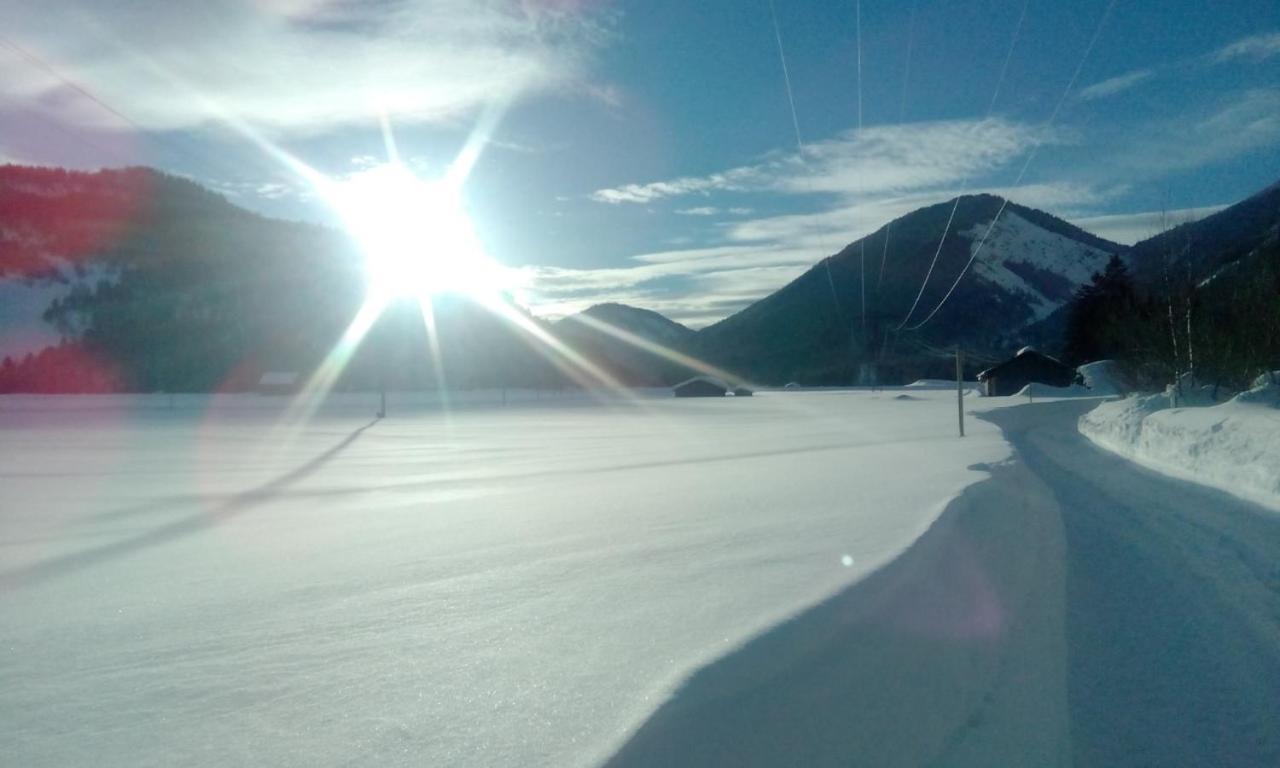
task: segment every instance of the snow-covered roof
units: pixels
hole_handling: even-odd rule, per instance
[[[717,378],[705,375],[699,375],[683,381],[673,386],[673,388],[681,388],[693,384],[701,382],[717,386],[726,391],[730,389],[729,385],[723,381]]]

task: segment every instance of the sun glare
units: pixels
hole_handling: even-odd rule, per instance
[[[456,185],[444,181],[422,179],[400,163],[390,163],[357,174],[334,187],[330,196],[345,224],[363,252],[371,296],[428,298],[445,292],[489,297],[507,289],[505,270],[487,256]]]

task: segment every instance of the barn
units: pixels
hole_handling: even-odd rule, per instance
[[[697,376],[674,385],[673,390],[675,397],[725,397],[730,387],[720,380],[707,376]]]
[[[1029,347],[1024,347],[1011,359],[979,373],[977,379],[985,385],[985,395],[990,396],[1002,396],[1016,394],[1028,384],[1035,383],[1056,387],[1067,387],[1073,384],[1083,384],[1083,379],[1075,368],[1066,365]]]

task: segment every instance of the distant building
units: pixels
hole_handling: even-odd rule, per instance
[[[978,374],[978,381],[984,383],[986,396],[1002,396],[1016,394],[1029,384],[1036,383],[1056,387],[1068,387],[1074,384],[1083,384],[1083,379],[1076,369],[1029,347],[1024,347],[1012,358]]]
[[[265,395],[271,395],[292,394],[298,392],[300,385],[300,375],[296,372],[265,372],[257,384],[257,393]]]
[[[751,397],[753,394],[753,390],[745,386],[739,386],[733,389],[733,395],[740,397]]]
[[[729,390],[729,386],[722,381],[708,376],[696,376],[673,386],[673,392],[676,397],[725,397]]]

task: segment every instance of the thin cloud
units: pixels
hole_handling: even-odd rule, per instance
[[[832,139],[807,144],[802,151],[772,154],[755,163],[700,177],[685,177],[649,183],[634,183],[596,190],[590,196],[594,201],[611,204],[646,204],[660,199],[725,192],[779,192],[789,194],[864,194],[908,191],[952,183],[1001,168],[1037,144],[1059,140],[1041,129],[997,118],[977,120],[957,120],[880,126],[845,132]]]
[[[1126,245],[1130,245],[1155,235],[1167,229],[1180,224],[1198,220],[1224,209],[1226,204],[1203,207],[1187,208],[1168,211],[1153,211],[1134,213],[1080,217],[1070,219],[1072,223],[1091,233],[1112,241]]]
[[[625,203],[644,204],[665,198],[681,197],[693,194],[704,194],[716,191],[745,191],[758,184],[760,170],[748,167],[743,167],[704,177],[686,177],[644,184],[632,183],[613,188],[600,189],[589,195],[593,201],[611,204],[621,204]]]
[[[1260,34],[1244,38],[1221,48],[1212,56],[1216,62],[1223,62],[1241,58],[1247,58],[1259,61],[1280,54],[1280,32],[1273,32]]]
[[[1143,69],[1130,72],[1104,80],[1081,89],[1077,96],[1078,100],[1087,101],[1100,99],[1112,96],[1131,89],[1152,77],[1155,71],[1148,69]]]
[[[713,206],[700,206],[675,210],[674,213],[683,216],[706,217],[726,215],[737,216],[745,216],[753,213],[753,209],[747,207],[737,206],[726,208],[721,208]]]
[[[231,117],[270,133],[317,134],[345,125],[373,122],[384,111],[400,122],[442,122],[490,103],[506,103],[530,93],[569,86],[579,80],[585,60],[602,38],[595,19],[513,0],[408,0],[392,3],[343,3],[290,0],[266,3],[208,0],[195,15],[182,3],[128,3],[104,13],[95,0],[80,0],[53,9],[41,4],[6,4],[6,33],[49,67],[9,51],[0,56],[0,99],[8,109],[43,109],[70,124],[127,129],[119,117],[91,103],[53,73],[61,74],[147,130],[190,129]]]
[[[1149,176],[1196,168],[1242,156],[1280,143],[1280,89],[1253,89],[1226,96],[1205,113],[1188,113],[1160,123],[1145,126],[1114,149],[1107,170],[1132,176],[1134,172]]]
[[[539,297],[529,305],[540,316],[552,319],[565,316],[602,302],[616,302],[651,309],[694,328],[715,322],[743,308],[798,276],[811,265],[802,260],[797,263],[711,270],[678,275],[681,290],[674,290],[664,281],[653,279],[633,283],[616,280],[615,270],[570,270],[554,274],[544,273],[533,277]],[[643,268],[633,267],[623,272]]]

